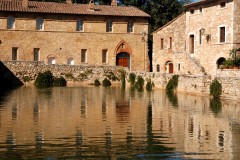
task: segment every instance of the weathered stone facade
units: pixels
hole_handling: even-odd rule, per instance
[[[238,0],[205,0],[186,5],[186,12],[153,33],[153,71],[157,71],[157,65],[159,64],[161,68],[160,72],[166,73],[189,74],[199,75],[204,74],[216,75],[216,73],[219,67],[220,59],[229,59],[229,52],[231,49],[240,47],[240,31],[239,33],[240,19],[239,13],[240,3]],[[161,44],[160,39],[169,39],[170,35],[172,38],[172,51],[169,55],[169,49],[166,51],[165,49],[161,50],[160,47]],[[171,73],[168,69],[169,65],[168,60],[173,64],[173,70]],[[171,32],[175,34],[172,37],[170,34]],[[179,37],[174,36],[179,34]]]
[[[38,55],[37,61],[44,61],[45,64],[53,63],[54,64],[64,64],[89,65],[96,65],[117,66],[117,55],[121,53],[127,53],[129,57],[127,66],[130,70],[137,71],[146,71],[149,69],[147,33],[148,35],[148,21],[149,15],[133,7],[109,6],[102,6],[92,5],[103,9],[109,9],[106,15],[99,15],[101,11],[95,10],[89,11],[88,5],[84,5],[84,6],[88,15],[79,13],[74,14],[64,13],[46,13],[42,11],[31,12],[31,7],[28,12],[21,11],[6,11],[1,9],[0,16],[0,60],[6,61],[13,60],[13,52],[17,52],[16,60],[23,61],[34,61],[34,49],[37,49]],[[112,11],[114,13],[115,9],[110,7],[120,8],[124,12],[125,10],[130,11],[133,9],[133,14],[137,11],[142,14],[138,15],[132,15],[129,13],[125,13],[125,15],[111,15]],[[39,16],[43,18],[43,30],[36,30],[36,20]],[[8,16],[12,16],[15,20],[13,29],[7,29],[7,20]],[[106,32],[107,25],[106,24],[107,20],[112,20],[112,32]],[[82,31],[77,31],[76,27],[78,19],[82,20]],[[73,8],[82,4],[64,4],[64,9]],[[128,26],[129,22],[133,22],[133,31],[128,32]],[[36,3],[34,2],[29,2],[30,6]],[[105,57],[103,61],[103,52],[105,52]],[[45,4],[49,2],[37,2]],[[83,58],[81,52],[85,52]],[[62,4],[58,4],[52,3],[57,6]],[[52,9],[54,12],[54,7]]]

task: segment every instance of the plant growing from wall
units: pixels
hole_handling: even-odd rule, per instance
[[[119,80],[117,76],[111,71],[107,72],[106,71],[105,75],[107,78],[113,81]]]
[[[120,74],[120,78],[122,85],[123,88],[125,88],[126,84],[126,74],[127,74],[125,70],[121,69],[118,70],[118,71]]]
[[[139,90],[143,90],[144,82],[144,80],[142,76],[137,76],[137,80],[135,84],[135,88]]]
[[[23,79],[24,82],[29,82],[30,81],[30,77],[28,76],[24,76]]]
[[[102,84],[104,87],[111,86],[111,84],[110,79],[109,81],[106,77],[102,82]]]
[[[214,79],[211,84],[210,87],[210,95],[211,95],[215,98],[219,98],[221,96],[222,92],[222,86],[220,82],[216,79]]]
[[[38,74],[34,84],[36,85],[34,86],[41,88],[48,87],[52,87],[53,85],[53,81],[54,81],[52,73],[49,71],[45,71],[47,72],[41,73]]]
[[[129,76],[129,80],[131,87],[135,85],[136,75],[135,73],[130,73]]]
[[[101,85],[100,81],[97,79],[95,79],[94,84],[96,86],[97,86]]]
[[[150,80],[152,79],[147,79],[146,90],[148,91],[152,91],[152,90],[154,86],[154,83]]]
[[[54,78],[53,85],[53,86],[58,87],[66,86],[67,85],[67,81],[61,76],[60,78]]]
[[[173,75],[172,77],[168,82],[166,88],[167,91],[171,91],[177,88],[178,84],[178,79],[179,75]]]

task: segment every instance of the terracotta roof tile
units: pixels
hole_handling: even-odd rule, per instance
[[[69,4],[65,3],[45,2],[29,1],[28,3],[28,7],[23,8],[22,3],[22,1],[14,0],[0,0],[0,11],[11,11],[26,12],[47,13],[53,13],[70,14],[74,14],[95,15],[103,15],[120,16],[141,17],[150,17],[148,14],[142,11],[135,7],[118,6],[102,5],[95,5],[95,10],[89,10],[89,5],[87,4]]]

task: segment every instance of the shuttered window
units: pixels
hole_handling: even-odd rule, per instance
[[[220,27],[220,40],[221,44],[223,42],[225,42],[225,27]]]

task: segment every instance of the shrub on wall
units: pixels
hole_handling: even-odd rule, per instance
[[[49,71],[45,71],[47,72],[41,73],[38,74],[36,79],[35,82],[35,86],[38,87],[52,87],[53,85],[53,81],[54,81],[52,73]]]
[[[97,86],[101,85],[100,81],[97,79],[95,79],[94,84],[96,86]]]
[[[135,84],[135,88],[139,90],[143,90],[144,82],[144,80],[142,76],[138,76],[137,79],[137,80]]]
[[[136,77],[135,73],[130,73],[129,76],[129,81],[131,86],[134,86],[135,84]]]
[[[59,78],[54,78],[53,85],[54,86],[58,87],[65,86],[66,86],[67,82],[62,76]]]
[[[120,74],[120,78],[122,83],[122,87],[125,88],[126,84],[126,71],[122,69],[119,69],[118,71]]]
[[[102,85],[106,87],[108,86],[112,86],[111,85],[110,79],[109,81],[106,77],[102,82]]]
[[[210,95],[211,95],[215,98],[219,98],[221,96],[222,92],[222,86],[220,82],[216,79],[214,79],[211,84],[210,87]]]
[[[150,80],[152,79],[148,79],[147,81],[146,88],[147,91],[152,91],[152,90],[154,86],[154,83]]]
[[[172,76],[172,77],[168,82],[166,88],[168,91],[175,90],[173,89],[177,88],[178,84],[178,79],[179,75],[176,75]]]

